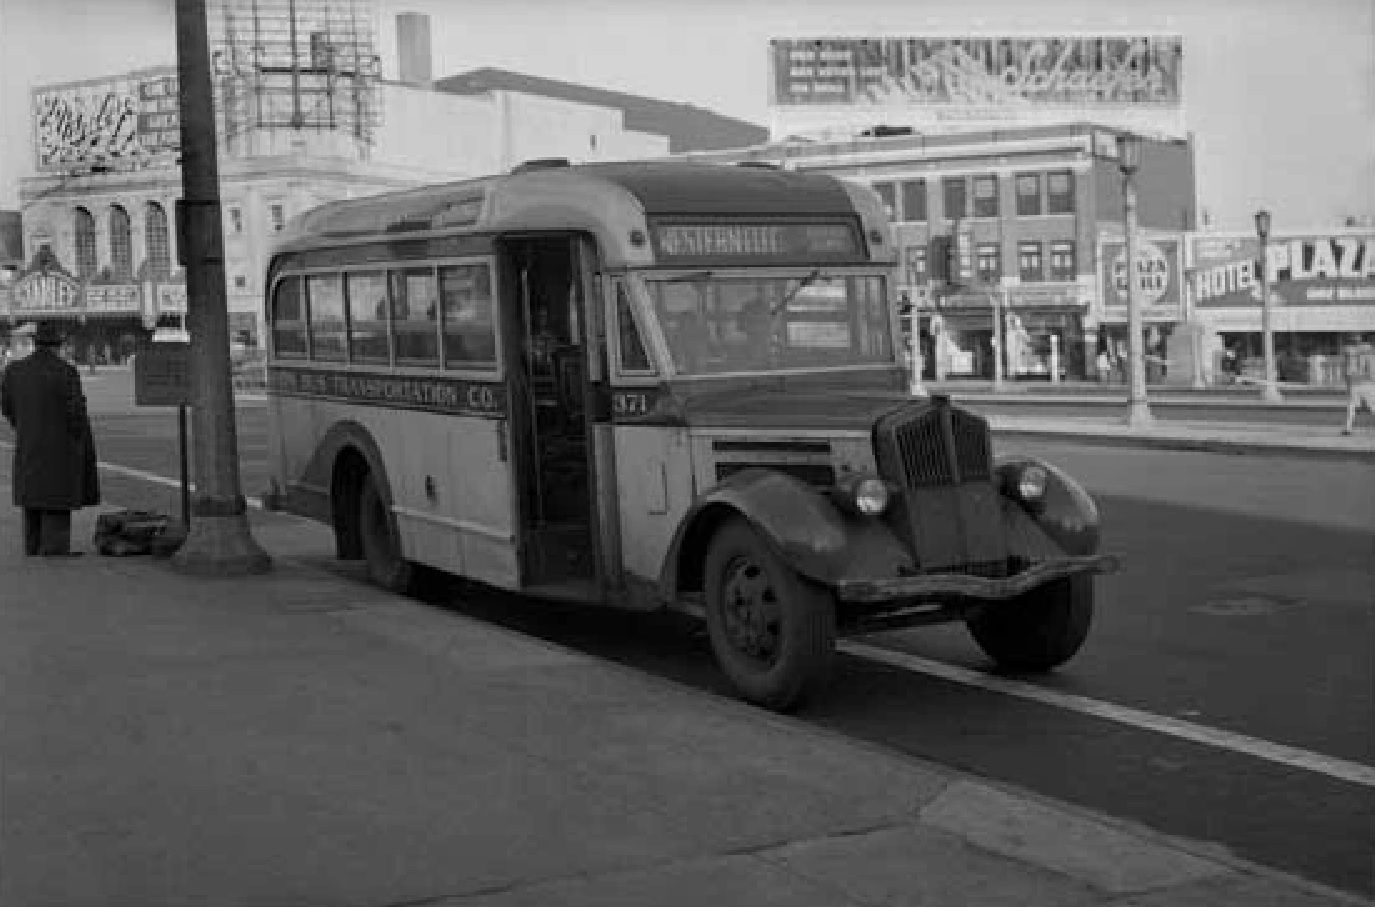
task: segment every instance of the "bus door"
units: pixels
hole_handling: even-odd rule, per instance
[[[511,411],[511,443],[517,501],[517,534],[522,586],[528,591],[582,597],[581,592],[594,594],[598,584],[597,522],[593,506],[592,451],[589,417],[589,358],[585,320],[590,307],[586,297],[594,285],[585,272],[584,240],[574,235],[563,234],[508,238],[499,243],[505,282],[503,297],[515,304],[503,306]]]

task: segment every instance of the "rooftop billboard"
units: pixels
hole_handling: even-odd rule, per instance
[[[933,123],[966,121],[981,124],[1044,122],[1068,114],[1093,120],[1110,113],[1134,115],[1136,123],[1148,124],[1153,117],[1164,124],[1159,131],[1176,132],[1182,124],[1183,86],[1183,38],[1170,34],[1096,35],[986,35],[952,36],[780,38],[770,41],[770,102],[777,116],[835,116],[847,111],[861,118],[921,126]]]
[[[32,115],[37,169],[42,172],[61,172],[101,165],[115,167],[174,161],[180,142],[178,78],[174,67],[162,67],[101,79],[36,87],[33,91]]]

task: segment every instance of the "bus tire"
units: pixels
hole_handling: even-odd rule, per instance
[[[375,584],[394,593],[405,594],[411,590],[415,579],[414,566],[402,557],[400,544],[393,527],[393,522],[373,476],[369,474],[364,477],[359,494],[358,525],[360,539],[369,580]]]
[[[1012,670],[1036,672],[1048,671],[1069,661],[1081,648],[1087,637],[1094,611],[1094,591],[1092,575],[1077,575],[1051,582],[1025,593],[1014,600],[990,608],[968,621],[968,628],[981,649],[1001,667]]]
[[[783,562],[748,523],[737,517],[723,524],[711,541],[705,560],[704,581],[707,627],[716,661],[743,699],[778,712],[798,706],[826,685],[834,655],[836,628],[834,596],[823,587],[804,579]]]

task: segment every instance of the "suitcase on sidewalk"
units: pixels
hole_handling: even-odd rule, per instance
[[[167,533],[172,519],[166,515],[146,511],[122,510],[98,515],[94,535],[94,545],[98,554],[111,556],[151,555],[160,537]]]

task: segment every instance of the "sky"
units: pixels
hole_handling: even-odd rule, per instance
[[[1195,137],[1200,201],[1219,229],[1249,230],[1258,207],[1272,210],[1276,232],[1337,227],[1346,215],[1375,215],[1375,0],[977,0],[399,0],[380,0],[384,73],[395,75],[393,18],[404,10],[430,14],[436,78],[485,65],[686,103],[765,125],[769,123],[767,52],[770,38],[839,36],[894,37],[959,32],[1023,34],[1169,32],[1184,36],[1184,98],[1187,124]],[[18,178],[32,173],[29,92],[30,86],[113,74],[175,62],[173,0],[0,0],[0,209],[18,207]]]

